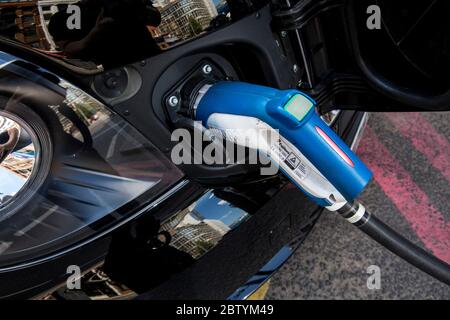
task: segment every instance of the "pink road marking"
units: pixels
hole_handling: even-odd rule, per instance
[[[447,224],[442,213],[433,206],[428,197],[414,182],[409,174],[390,153],[377,137],[371,128],[367,127],[357,153],[373,172],[375,181],[379,184],[383,191],[409,223],[414,231],[426,247],[431,250],[434,254],[445,262],[450,263],[450,224]]]
[[[450,143],[447,138],[436,131],[432,125],[422,116],[418,113],[386,113],[387,117],[399,132],[412,143],[413,146],[426,157],[431,164],[449,181],[450,181]]]

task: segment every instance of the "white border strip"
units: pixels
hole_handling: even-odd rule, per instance
[[[354,224],[360,221],[363,217],[366,211],[365,207],[361,204],[360,203],[357,211],[352,217],[345,219],[349,222],[353,224]]]

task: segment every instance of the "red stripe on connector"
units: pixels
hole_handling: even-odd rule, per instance
[[[353,162],[343,150],[326,134],[320,127],[316,126],[316,130],[319,134],[335,152],[349,165],[353,168],[355,166]]]

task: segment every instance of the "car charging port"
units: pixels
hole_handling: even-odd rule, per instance
[[[218,143],[214,138],[210,131],[195,121],[195,114],[194,116],[196,102],[200,99],[205,89],[220,81],[227,81],[238,80],[236,75],[231,76],[227,73],[217,64],[208,59],[203,59],[184,75],[181,80],[171,87],[162,97],[162,105],[164,110],[166,121],[172,131],[179,129],[185,129],[189,131],[192,138],[198,136],[202,137],[201,147],[191,141],[191,155],[203,155],[203,152],[209,144]],[[236,161],[236,159],[228,159],[223,147],[224,157],[225,162],[212,164],[202,163],[179,164],[180,169],[184,171],[189,178],[206,186],[211,187],[219,187],[259,181],[269,177],[261,177],[259,173],[261,168],[264,164],[250,162],[247,158],[242,161]],[[250,154],[247,148],[245,155]]]
[[[163,103],[166,115],[170,123],[174,128],[185,127],[187,122],[191,122],[193,126],[193,116],[189,113],[190,107],[196,100],[201,88],[206,85],[214,83],[223,80],[232,80],[232,77],[226,75],[219,66],[208,60],[203,60],[193,68],[173,87],[169,91],[163,98]]]

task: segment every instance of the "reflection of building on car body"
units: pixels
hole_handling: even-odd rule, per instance
[[[249,13],[241,0],[130,0],[41,0],[39,1],[8,1],[0,4],[2,15],[2,24],[11,24],[6,29],[0,24],[0,35],[14,38],[19,41],[58,56],[62,55],[74,63],[84,65],[81,61],[92,62],[109,67],[132,62],[151,56],[177,43],[216,29],[230,22],[241,18]],[[77,5],[81,10],[79,19],[82,29],[69,28],[67,22],[71,19],[75,21],[77,12],[68,9],[68,5]]]
[[[95,62],[107,66],[118,65],[135,61],[155,54],[161,51],[146,26],[158,26],[160,22],[160,12],[152,6],[151,2],[139,0],[118,0],[114,1],[82,0],[74,4],[79,6],[81,15],[80,19],[81,29],[70,29],[66,23],[72,14],[65,10],[60,10],[51,17],[48,28],[55,42],[63,51],[67,57]]]
[[[32,172],[34,164],[34,146],[29,139],[25,131],[13,120],[5,116],[0,115],[0,200],[0,204],[3,204],[10,200],[26,183]]]

